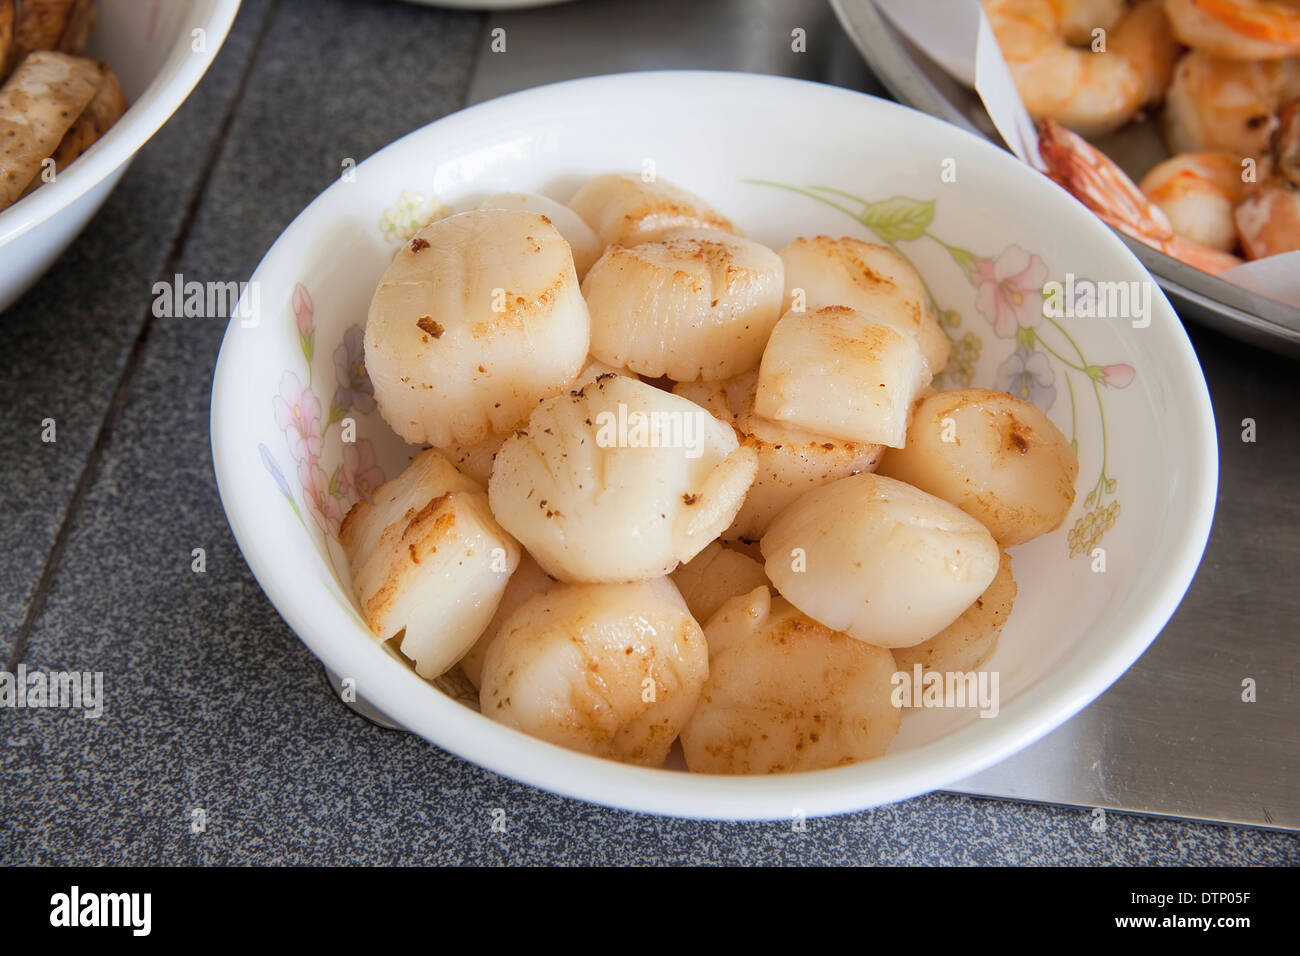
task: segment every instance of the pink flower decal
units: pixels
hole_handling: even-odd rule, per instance
[[[343,516],[343,510],[340,503],[332,492],[330,480],[320,466],[314,461],[300,461],[298,465],[298,476],[302,487],[308,510],[322,530],[328,535],[337,537]]]
[[[978,260],[970,280],[977,286],[976,307],[991,324],[996,335],[1003,338],[1012,338],[1020,327],[1036,328],[1043,319],[1043,287],[1049,276],[1048,267],[1041,258],[1016,245],[1008,246],[995,260]]]
[[[297,283],[292,294],[292,307],[295,315],[300,346],[309,366],[314,352],[313,302],[307,290],[301,283]]]
[[[1125,388],[1132,382],[1135,376],[1135,371],[1133,367],[1127,364],[1113,364],[1101,368],[1101,381],[1106,385],[1117,388]]]
[[[279,393],[272,401],[275,418],[278,426],[284,430],[292,457],[299,462],[310,462],[314,464],[321,454],[322,446],[321,403],[312,390],[304,387],[298,378],[291,372],[285,370],[281,383]]]
[[[292,305],[296,318],[299,334],[303,336],[309,335],[312,331],[313,305],[310,295],[303,285],[299,283],[295,285],[292,300]]]
[[[340,483],[341,492],[347,498],[373,502],[373,490],[384,483],[384,474],[376,463],[372,446],[368,440],[361,439],[353,443],[343,445],[343,464]]]

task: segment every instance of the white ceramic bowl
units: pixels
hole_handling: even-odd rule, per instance
[[[401,725],[454,753],[501,773],[559,793],[640,811],[697,817],[770,818],[849,811],[942,787],[1005,757],[1061,724],[1114,682],[1160,632],[1192,580],[1210,529],[1218,477],[1211,405],[1196,357],[1173,311],[1127,247],[1070,196],[996,147],[920,113],[860,94],[806,82],[747,74],[665,72],[600,77],[539,88],[475,106],[408,135],[357,167],[355,180],[333,184],[292,223],[260,263],[243,306],[261,305],[230,324],[215,373],[211,427],[215,467],[225,509],[248,563],[279,611],[316,655]],[[1013,550],[1020,595],[990,668],[1000,672],[1000,714],[982,719],[969,709],[909,713],[888,754],[873,762],[816,773],[768,777],[718,777],[632,767],[568,752],[494,723],[426,682],[368,635],[355,613],[344,561],[331,536],[357,482],[395,476],[413,452],[392,435],[351,373],[372,292],[395,247],[441,203],[461,209],[495,190],[528,190],[566,199],[586,177],[609,170],[642,170],[652,161],[656,174],[704,196],[754,238],[778,248],[796,236],[821,233],[893,239],[922,273],[940,307],[961,317],[949,380],[1025,389],[1078,444],[1081,467],[1076,501],[1062,529]],[[1139,282],[1153,294],[1148,328],[1125,320],[1042,319],[1042,283],[1068,273],[1094,280]],[[345,458],[331,405],[348,406],[365,445]],[[874,234],[847,196],[810,188],[835,188],[873,202],[909,196],[868,210]],[[1093,571],[1097,548],[1105,550],[1105,572]]]
[[[86,54],[106,61],[117,74],[130,105],[121,119],[52,183],[48,183],[0,213],[0,312],[6,308],[33,284],[76,237],[105,200],[137,152],[184,101],[214,59],[240,6],[238,0],[98,0],[99,21]],[[196,30],[203,30],[201,49],[197,49]]]

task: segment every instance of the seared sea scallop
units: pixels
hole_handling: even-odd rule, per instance
[[[709,669],[705,636],[667,577],[629,584],[557,585],[529,599],[505,621],[483,664],[480,704],[483,715],[559,746],[601,757],[654,767],[662,766],[675,739],[694,710]]]
[[[889,247],[847,237],[838,239],[820,235],[815,237],[797,239],[779,253],[786,267],[786,294],[783,311],[788,311],[801,294],[805,311],[813,311],[828,306],[845,306],[891,325],[917,340],[933,375],[945,367],[951,345],[932,312],[925,287],[919,275],[909,262]]]
[[[520,425],[540,399],[557,393],[580,371],[588,352],[589,322],[568,244],[546,218],[533,212],[481,209],[445,218],[424,227],[400,250],[382,278],[372,300],[365,333],[365,363],[382,416],[405,441],[443,447],[455,443],[472,444]]]
[[[969,673],[980,667],[994,652],[1003,627],[1011,613],[1018,588],[1012,573],[1012,562],[1009,553],[1001,551],[998,571],[989,587],[947,628],[922,643],[909,647],[894,648],[892,652],[899,670],[911,673],[915,665],[921,665],[922,673],[933,671],[944,673]]]
[[[400,475],[373,491],[373,503],[359,501],[344,518],[339,539],[351,568],[353,586],[367,624],[377,640],[384,641],[404,632],[399,648],[423,678],[434,678],[449,669],[471,647],[492,618],[508,582],[521,559],[518,546],[493,518],[483,488],[459,473],[437,451],[430,449],[418,455]]]
[[[502,624],[530,598],[551,588],[556,582],[540,568],[527,552],[523,552],[518,567],[510,577],[494,615],[476,642],[459,662],[462,672],[477,690],[481,685],[481,672],[488,650],[500,633]]]
[[[932,378],[915,339],[872,317],[840,305],[803,313],[790,311],[781,318],[771,335],[760,365],[754,409],[763,418],[846,441],[903,447],[912,400]]]
[[[726,547],[715,540],[689,562],[683,564],[670,576],[697,621],[704,625],[728,599],[767,584],[767,579],[762,565],[746,555]]]
[[[597,235],[573,209],[547,197],[528,193],[500,193],[489,197],[480,204],[479,209],[495,209],[520,210],[539,214],[549,219],[570,247],[577,276],[581,279],[590,267],[603,253],[605,245]]]
[[[891,679],[896,667],[890,651],[853,639],[813,620],[764,586],[726,602],[708,623],[705,633],[709,648],[709,674],[694,713],[680,736],[687,767],[695,773],[762,774],[818,770],[872,759],[884,754],[900,726],[900,712],[891,702]]]
[[[635,581],[660,576],[697,554],[732,522],[756,473],[756,452],[739,444],[732,430],[693,403],[633,378],[610,374],[578,390],[545,400],[497,452],[489,485],[489,497],[495,517],[520,540],[546,572],[563,581]]]
[[[605,362],[651,377],[667,377],[677,381],[725,378],[757,366],[771,332],[781,313],[783,267],[777,254],[755,242],[716,231],[680,229],[659,240],[628,247],[611,245],[589,271],[581,287],[591,316],[592,354]]]
[[[679,229],[706,229],[739,234],[733,224],[698,197],[661,179],[647,181],[640,176],[623,174],[606,174],[593,178],[577,191],[569,204],[598,235],[606,245],[630,246],[660,238],[669,231]]]
[[[756,477],[734,522],[722,535],[726,541],[757,542],[774,516],[809,490],[841,477],[874,470],[885,449],[883,445],[850,441],[817,434],[762,418],[754,410],[758,375],[755,371],[722,381],[682,383],[674,387],[674,393],[696,402],[720,420],[731,424],[743,441],[756,449],[759,458]]]
[[[440,449],[459,471],[486,486],[489,480],[495,455],[509,435],[495,434],[481,441],[470,444],[455,443]],[[628,374],[621,370],[593,359],[588,361],[576,378],[566,384],[567,389],[579,388],[605,374]]]
[[[980,523],[951,504],[894,479],[874,474],[860,474],[831,482],[808,493],[775,517],[761,541],[766,573],[782,595],[815,620],[864,641],[885,647],[906,647],[921,643],[953,623],[990,585],[999,567],[999,548],[991,535]]]
[[[889,450],[878,470],[952,503],[981,522],[1004,548],[1025,542],[1059,526],[1073,502],[1079,463],[1069,440],[1038,407],[1007,393],[976,388],[939,392],[918,404],[909,430],[907,448]]]

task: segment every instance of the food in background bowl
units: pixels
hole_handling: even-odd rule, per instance
[[[85,48],[97,19],[97,10],[90,0],[26,0],[15,7],[15,0],[0,0],[0,80],[7,76],[0,93],[0,211],[53,178],[95,143],[126,112],[127,102],[117,78],[109,65],[76,55]],[[6,35],[3,25],[7,19],[14,26]]]
[[[436,679],[463,661],[483,715],[553,743],[596,756],[660,767],[680,735],[687,768],[703,773],[770,773],[833,767],[883,755],[900,726],[891,649],[925,648],[911,659],[925,673],[944,673],[989,656],[1017,592],[1002,545],[1020,544],[1058,528],[1073,502],[1078,463],[1073,447],[1044,413],[1010,393],[973,389],[925,395],[951,352],[916,270],[891,248],[848,238],[798,238],[780,254],[746,238],[702,200],[669,183],[606,174],[585,184],[568,209],[524,193],[428,223],[400,247],[371,298],[363,359],[380,413],[400,437],[435,445],[349,510],[340,532],[362,614],[376,641],[391,642],[424,679]],[[568,231],[584,257],[594,234],[605,244],[580,286]],[[723,547],[723,539],[759,548],[766,565]],[[587,348],[611,370],[579,374]],[[751,491],[760,503],[739,519]]]
[[[111,65],[129,107],[101,136],[97,128],[105,124],[97,107],[75,138],[64,137],[70,150],[84,132],[97,135],[93,143],[65,166],[59,161],[66,153],[47,156],[36,182],[42,184],[0,212],[0,312],[9,307],[51,266],[100,208],[124,174],[136,153],[178,108],[218,54],[239,7],[239,0],[169,0],[165,3],[136,0],[97,0],[98,19],[83,56]],[[13,4],[15,13],[33,5]],[[0,0],[0,11],[10,4]]]
[[[983,6],[1026,107],[1040,123],[1044,157],[1054,178],[1114,227],[1186,263],[1216,275],[1247,260],[1300,249],[1300,123],[1300,9],[1290,0],[1147,0],[1128,5],[1122,0],[984,0]],[[1163,104],[1161,127],[1171,156],[1145,172],[1139,189],[1112,160],[1083,139],[1120,128]]]

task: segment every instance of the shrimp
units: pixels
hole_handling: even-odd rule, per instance
[[[1178,61],[1168,93],[1163,118],[1163,130],[1170,153],[1225,152],[1238,157],[1258,159],[1266,154],[1270,137],[1278,124],[1277,115],[1282,104],[1300,94],[1300,59],[1293,59],[1250,62],[1219,58],[1194,49]]]
[[[1039,151],[1048,168],[1048,175],[1110,226],[1187,264],[1213,274],[1217,274],[1242,263],[1238,257],[1176,235],[1166,215],[1144,195],[1120,167],[1076,133],[1047,118],[1039,123]]]
[[[1230,252],[1236,247],[1237,231],[1233,219],[1233,208],[1246,197],[1248,183],[1244,182],[1242,161],[1230,154],[1209,152],[1181,154],[1159,163],[1144,176],[1139,185],[1143,193],[1167,216],[1176,235],[1224,252]]]
[[[1245,253],[1250,260],[1300,249],[1300,100],[1290,104],[1282,111],[1279,128],[1275,134],[1272,161],[1273,175],[1234,210],[1234,222]]]
[[[694,229],[669,232],[663,239],[627,247],[612,244],[593,266],[581,286],[592,320],[591,354],[604,361],[650,377],[666,376],[677,381],[726,378],[758,366],[770,333],[783,312],[784,264],[775,252],[753,241],[721,232]]]
[[[999,548],[989,530],[957,506],[897,480],[874,474],[861,474],[833,481],[805,495],[774,518],[760,544],[768,578],[789,601],[816,621],[859,640],[885,647],[907,647],[923,642],[948,626],[987,588],[997,573]]]
[[[984,9],[1028,111],[1037,118],[1051,118],[1083,133],[1094,134],[1112,131],[1132,119],[1141,108],[1162,99],[1179,49],[1164,12],[1163,0],[1143,0],[1124,14],[1105,38],[1105,52],[1071,46],[1066,33],[1078,33],[1077,18],[1062,16],[1068,5],[1060,0],[984,0]]]
[[[1182,44],[1215,56],[1243,60],[1267,60],[1300,55],[1300,5],[1286,0],[1166,0],[1165,9],[1175,35]]]
[[[559,746],[601,757],[653,767],[662,766],[673,743],[695,709],[709,669],[706,638],[673,584],[665,577],[633,584],[557,585],[527,600],[504,622],[482,665],[480,707],[487,717]]]
[[[1286,182],[1270,181],[1234,210],[1234,220],[1247,259],[1256,259],[1300,249],[1300,189]]]
[[[764,586],[726,602],[706,626],[710,672],[695,711],[680,737],[688,770],[698,773],[761,774],[817,770],[871,759],[883,755],[900,727],[901,714],[890,699],[895,663],[890,651],[855,640],[811,619]]]
[[[1127,11],[1127,0],[1051,0],[1059,19],[1066,42],[1074,46],[1090,46],[1094,37],[1094,30],[1100,29],[1110,33],[1119,22]]]

